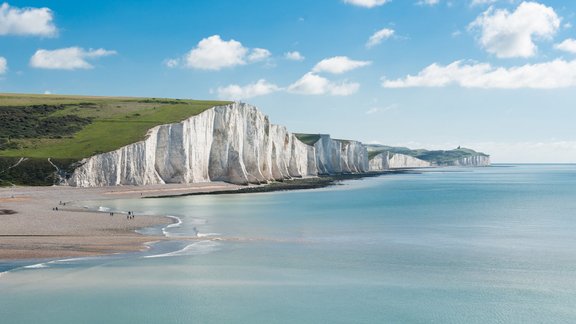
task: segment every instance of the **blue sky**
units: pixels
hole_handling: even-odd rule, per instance
[[[576,162],[576,2],[555,0],[538,1],[490,0],[401,0],[242,1],[222,0],[200,1],[76,1],[5,1],[0,8],[0,92],[136,96],[239,100],[254,104],[271,117],[272,122],[285,125],[294,132],[329,133],[338,138],[356,139],[364,142],[434,149],[462,146],[471,147],[491,154],[494,162]]]

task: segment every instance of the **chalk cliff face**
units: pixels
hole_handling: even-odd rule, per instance
[[[68,181],[69,185],[86,187],[93,186],[137,185],[173,183],[191,183],[215,181],[224,181],[237,184],[264,183],[269,181],[326,174],[364,172],[369,170],[367,149],[360,142],[335,140],[324,134],[313,146],[304,144],[282,126],[274,125],[269,122],[268,118],[252,106],[240,102],[225,106],[216,107],[178,123],[163,125],[150,129],[145,140],[126,146],[114,151],[97,155],[84,159]]]
[[[472,156],[466,157],[453,161],[452,161],[445,163],[440,164],[437,166],[456,166],[473,167],[477,167],[490,166],[491,164],[490,157],[486,155],[476,155]]]
[[[429,162],[415,158],[411,156],[397,153],[382,152],[371,159],[369,163],[369,171],[381,171],[390,169],[407,168],[411,168],[430,167],[431,165]]]
[[[313,146],[316,157],[317,174],[323,174],[346,173],[360,173],[368,171],[368,153],[366,148],[362,143],[355,141],[341,140],[331,139],[329,135],[320,135],[320,139]]]

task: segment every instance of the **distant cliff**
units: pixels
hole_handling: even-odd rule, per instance
[[[397,156],[396,160],[400,163],[395,167],[413,167],[436,166],[453,166],[476,167],[489,166],[491,163],[489,155],[469,149],[459,147],[453,150],[437,150],[433,151],[421,149],[411,149],[404,147],[396,147],[380,145],[367,145],[370,155],[376,158],[381,154],[389,154],[388,159],[392,159]],[[383,160],[383,157],[378,158]],[[413,160],[407,157],[415,159]],[[392,165],[390,168],[394,168]]]
[[[322,174],[355,173],[368,171],[368,155],[366,147],[359,142],[335,140],[326,135],[320,135],[313,145],[305,144],[282,126],[271,124],[266,116],[249,104],[235,103],[230,105],[215,107],[178,123],[157,126],[149,130],[145,140],[122,147],[117,150],[93,156],[83,160],[68,180],[69,185],[86,187],[93,186],[134,185],[223,181],[237,184],[262,183],[270,181],[311,176]]]
[[[411,168],[415,168],[430,167],[432,166],[430,162],[424,161],[408,155],[397,153],[391,153],[388,151],[376,154],[370,161],[369,164],[369,171],[381,171],[390,169]]]

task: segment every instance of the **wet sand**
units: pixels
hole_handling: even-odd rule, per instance
[[[223,191],[233,191],[241,187],[231,184],[214,182],[205,184],[171,185],[127,186],[96,188],[78,188],[61,186],[47,187],[18,187],[0,188],[0,260],[36,259],[78,257],[137,251],[146,249],[145,243],[167,239],[159,236],[147,236],[136,233],[137,229],[154,226],[162,226],[174,222],[173,218],[151,215],[137,215],[132,219],[127,219],[126,214],[115,213],[113,217],[107,212],[90,211],[82,206],[82,201],[127,198],[142,198]]]

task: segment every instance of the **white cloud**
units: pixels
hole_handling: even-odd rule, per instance
[[[164,65],[171,68],[181,66],[189,68],[215,71],[236,66],[244,65],[248,63],[253,63],[265,60],[271,56],[271,52],[267,49],[259,48],[250,49],[245,47],[238,41],[232,39],[227,41],[221,39],[220,35],[214,35],[203,39],[191,50],[182,58],[172,58],[164,60]]]
[[[30,60],[30,66],[37,68],[50,69],[77,70],[75,69],[90,69],[94,67],[86,60],[95,59],[102,57],[116,54],[116,51],[101,49],[91,49],[87,50],[77,47],[69,47],[71,48],[66,48],[54,50],[47,50],[43,49],[37,50]]]
[[[8,69],[7,61],[4,57],[0,57],[0,75],[5,74]]]
[[[424,5],[433,6],[439,4],[440,1],[438,0],[421,0],[416,3],[419,5]]]
[[[471,5],[472,6],[484,5],[488,4],[492,4],[498,1],[499,0],[472,0]]]
[[[384,40],[389,38],[393,36],[395,32],[393,29],[385,28],[384,28],[380,30],[371,35],[366,44],[366,48],[370,48],[379,44]]]
[[[324,94],[329,84],[329,80],[318,75],[310,72],[307,73],[301,78],[288,87],[288,91],[293,93],[304,94],[310,94],[317,95]]]
[[[341,96],[347,96],[356,93],[358,90],[360,85],[356,83],[344,81],[339,83],[335,83],[312,72],[309,72],[288,87],[288,92],[292,93],[310,95],[318,95],[327,94]]]
[[[560,26],[560,19],[553,8],[534,2],[522,2],[513,13],[505,9],[499,10],[495,10],[491,7],[469,25],[469,29],[480,29],[481,34],[479,40],[480,44],[484,49],[500,58],[523,57],[530,57],[535,55],[537,51],[537,47],[533,40],[538,39],[549,39],[554,35]]]
[[[266,59],[270,57],[271,56],[271,52],[269,50],[261,48],[254,48],[248,56],[248,61],[253,62],[258,62]]]
[[[233,84],[225,87],[220,87],[217,89],[218,95],[221,99],[238,100],[245,99],[269,94],[275,92],[279,91],[282,89],[274,84],[270,83],[263,79],[261,79],[256,82],[243,86]]]
[[[548,89],[572,87],[576,86],[576,60],[568,61],[558,59],[553,61],[536,64],[527,64],[522,66],[507,68],[500,67],[496,68],[486,63],[466,63],[462,61],[457,61],[445,66],[434,64],[427,67],[414,76],[410,75],[396,80],[383,80],[382,87],[389,88],[428,87],[443,87],[451,85],[457,85],[465,88],[510,89],[530,88],[535,89]]]
[[[398,105],[396,104],[391,104],[391,105],[384,107],[373,107],[366,111],[365,113],[368,115],[374,114],[377,113],[389,111],[398,108]]]
[[[389,0],[344,0],[344,2],[352,5],[359,6],[367,8],[370,8],[382,5],[387,3],[391,1]]]
[[[328,86],[327,92],[332,95],[337,96],[347,96],[355,94],[359,90],[360,86],[360,84],[355,82],[351,82],[343,81],[338,83],[330,82]]]
[[[345,56],[335,56],[337,57],[328,58],[321,61],[315,65],[312,71],[318,73],[322,72],[326,72],[335,74],[339,74],[356,69],[362,67],[372,64],[370,61],[360,61],[352,60]]]
[[[170,68],[174,68],[178,66],[180,64],[180,60],[178,59],[167,59],[162,63],[166,66]]]
[[[374,108],[371,108],[365,112],[368,115],[374,114],[381,111],[381,108],[377,107],[372,107]]]
[[[185,66],[192,68],[210,70],[219,70],[223,68],[246,64],[245,57],[249,51],[239,42],[234,40],[224,41],[221,39],[219,35],[213,35],[200,41],[195,48],[190,51],[185,57]]]
[[[48,8],[22,8],[12,7],[7,3],[3,3],[0,7],[0,35],[21,35],[44,36],[56,36],[57,32],[57,29],[53,23],[53,12]]]
[[[557,44],[554,46],[556,49],[571,53],[576,54],[576,39],[566,39],[561,43]]]
[[[293,52],[288,52],[284,54],[284,57],[289,60],[297,61],[301,61],[305,59],[305,57],[301,55],[302,54],[297,51],[291,51]]]

